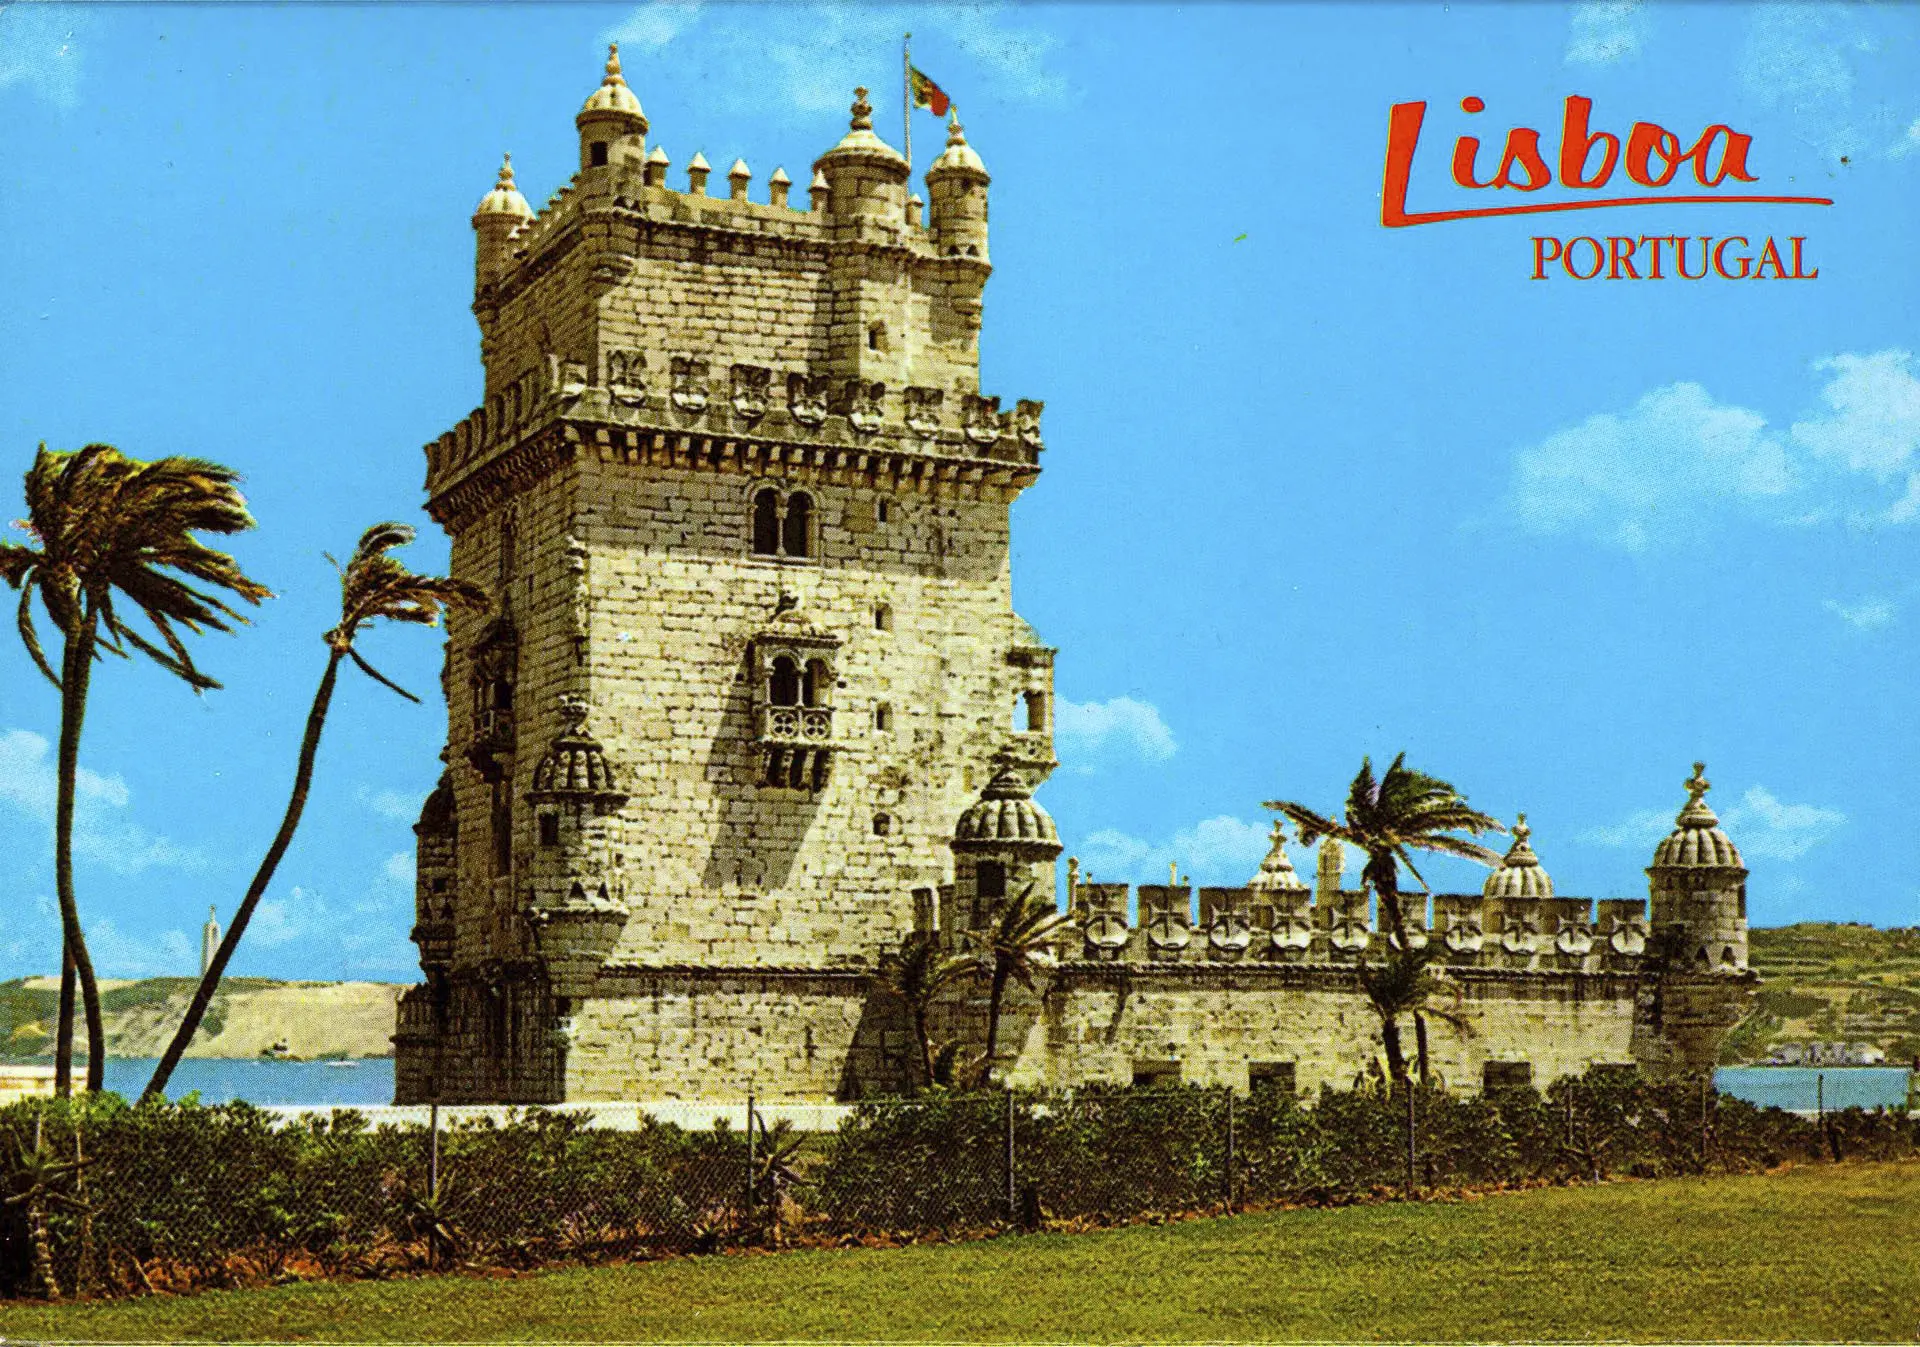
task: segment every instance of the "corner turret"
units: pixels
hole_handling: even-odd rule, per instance
[[[506,271],[513,249],[513,236],[535,216],[524,196],[517,190],[511,163],[511,155],[506,154],[495,185],[479,202],[472,219],[476,235],[476,288],[481,288],[498,279]]]
[[[1005,761],[983,789],[977,801],[960,816],[950,845],[955,857],[956,901],[960,923],[968,929],[983,929],[992,919],[992,910],[1009,897],[1021,894],[1029,885],[1051,902],[1055,893],[1054,864],[1062,849],[1055,826],[1047,812],[1032,799],[1032,789],[1019,771]]]
[[[848,134],[814,164],[817,172],[823,175],[830,188],[829,214],[837,219],[863,217],[903,226],[905,218],[906,186],[911,171],[903,155],[880,139],[872,130],[872,107],[868,100],[868,89],[856,88]]]
[[[580,134],[580,166],[582,171],[610,165],[638,172],[646,160],[645,136],[649,126],[639,101],[622,76],[617,44],[610,44],[603,82],[587,99],[575,121]]]
[[[991,180],[981,159],[966,140],[956,112],[950,117],[947,147],[929,168],[925,176],[931,203],[931,221],[937,252],[944,257],[965,257],[985,264],[988,260],[988,187]]]
[[[1745,881],[1748,874],[1741,855],[1704,799],[1711,786],[1704,776],[1704,763],[1695,762],[1693,776],[1685,784],[1690,799],[1677,817],[1675,830],[1659,844],[1648,872],[1650,880],[1650,918],[1654,931],[1669,944],[1669,955],[1677,961],[1674,972],[1744,974],[1749,966]]]

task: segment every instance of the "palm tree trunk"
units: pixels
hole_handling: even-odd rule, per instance
[[[1417,1009],[1413,1013],[1417,1054],[1417,1066],[1420,1083],[1424,1087],[1430,1083],[1430,1069],[1427,1024],[1425,1013]]]
[[[185,1017],[142,1094],[142,1099],[163,1095],[168,1082],[206,1014],[226,968],[297,829],[308,796],[319,743],[345,648],[333,647],[311,707],[301,747],[291,796],[280,826],[217,951],[201,981]]]
[[[84,719],[98,619],[89,603],[79,630],[66,638],[61,669],[62,712],[57,766],[56,843],[56,888],[60,907],[65,957],[70,957],[78,980],[87,1028],[89,1055],[86,1089],[97,1092],[103,1085],[106,1049],[98,986],[80,922],[73,881],[72,846],[80,737]],[[70,1094],[71,1087],[72,1025],[69,1019],[62,1041],[56,1046],[56,1080],[64,1057]]]
[[[981,1084],[991,1083],[1005,988],[1011,971],[1003,962],[996,960],[990,987],[986,1052],[982,1067]]]
[[[63,1098],[71,1097],[72,1044],[75,1012],[76,976],[72,955],[63,935],[61,946],[61,975],[59,987],[59,1004],[56,1034],[56,1096]]]
[[[1406,1083],[1407,1070],[1397,1018],[1390,1012],[1383,1009],[1381,1013],[1382,1023],[1383,1043],[1387,1060],[1390,1080],[1396,1084]]]
[[[930,1087],[933,1083],[933,1055],[927,1021],[927,1010],[924,1003],[915,1003],[912,1007],[913,1024],[919,1046],[923,1071],[923,1086]]]
[[[62,1300],[62,1292],[56,1277],[45,1200],[38,1192],[29,1195],[25,1204],[35,1274],[41,1284],[44,1297],[50,1301]]]

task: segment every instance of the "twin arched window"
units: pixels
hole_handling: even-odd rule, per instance
[[[785,498],[784,506],[779,492],[770,486],[756,493],[753,500],[752,550],[755,555],[807,559],[811,554],[812,502],[806,492],[793,492]]]
[[[831,673],[823,660],[810,660],[802,667],[792,658],[782,655],[774,659],[768,681],[767,700],[770,706],[799,706],[814,707],[827,704],[825,694],[831,680]]]

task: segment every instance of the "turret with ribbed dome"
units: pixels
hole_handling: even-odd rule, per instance
[[[978,153],[968,143],[956,111],[950,118],[947,146],[926,172],[926,181],[931,203],[930,219],[937,251],[942,256],[978,261],[984,269],[988,263],[988,187],[991,180]]]
[[[1300,878],[1287,853],[1285,844],[1286,836],[1284,824],[1276,822],[1272,829],[1270,849],[1256,873],[1248,882],[1255,903],[1270,901],[1274,895],[1303,895],[1309,892],[1309,886]]]
[[[1483,886],[1483,897],[1510,900],[1547,899],[1554,897],[1553,882],[1530,845],[1531,832],[1524,813],[1519,813],[1513,831],[1514,841],[1499,865],[1490,873]]]
[[[603,82],[587,99],[575,121],[580,135],[580,166],[582,171],[603,166],[623,166],[639,174],[646,158],[645,137],[649,126],[639,100],[624,80],[617,43],[610,43]]]
[[[510,154],[504,156],[495,185],[478,203],[472,221],[476,234],[476,286],[484,286],[497,279],[505,270],[511,258],[514,236],[535,214],[516,186]]]
[[[1030,886],[1051,901],[1054,893],[1054,862],[1063,850],[1052,818],[1032,797],[1032,787],[1012,762],[1003,759],[975,803],[960,815],[950,845],[955,857],[956,907],[969,929],[980,929],[990,922],[993,909],[1009,896],[1018,896]]]
[[[1749,965],[1745,881],[1748,873],[1737,847],[1719,825],[1719,820],[1704,798],[1711,787],[1704,774],[1704,763],[1698,762],[1685,785],[1689,799],[1677,817],[1675,829],[1657,846],[1650,868],[1651,925],[1668,943],[1669,956],[1683,961],[1676,971],[1744,973]]]

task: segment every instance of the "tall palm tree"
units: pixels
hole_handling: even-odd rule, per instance
[[[1020,894],[1003,900],[993,911],[990,923],[983,931],[967,933],[977,950],[975,968],[989,980],[988,1029],[985,1055],[980,1064],[979,1083],[990,1084],[1005,993],[1010,981],[1032,989],[1036,972],[1052,966],[1055,961],[1054,947],[1060,931],[1070,920],[1030,883]]]
[[[1417,850],[1468,858],[1490,866],[1498,864],[1501,855],[1456,833],[1503,832],[1503,826],[1494,818],[1471,808],[1452,784],[1405,766],[1403,752],[1377,780],[1367,757],[1349,789],[1344,821],[1340,823],[1294,801],[1266,803],[1296,825],[1304,846],[1329,836],[1364,851],[1363,883],[1378,899],[1380,924],[1391,940],[1380,967],[1374,967],[1363,951],[1357,969],[1361,985],[1379,1017],[1390,1075],[1396,1083],[1408,1079],[1399,1028],[1400,1015],[1412,1012],[1416,1028],[1419,1071],[1423,1085],[1430,1075],[1424,1022],[1436,981],[1426,967],[1439,953],[1430,941],[1416,949],[1411,942],[1399,890],[1397,869],[1402,862],[1425,889],[1410,852]]]
[[[317,751],[342,661],[348,660],[377,682],[412,701],[420,700],[372,667],[353,646],[361,629],[376,618],[434,626],[445,608],[456,605],[482,609],[488,601],[486,591],[464,580],[415,574],[387,553],[414,540],[412,527],[388,521],[366,531],[344,568],[339,566],[342,594],[341,621],[323,635],[329,656],[311,706],[299,754],[291,796],[279,828],[196,992],[187,1012],[142,1094],[143,1099],[161,1094],[202,1021],[227,966],[298,827],[309,792]]]
[[[56,884],[63,930],[63,1027],[56,1044],[56,1086],[63,1096],[71,1091],[72,1039],[71,1000],[66,969],[69,963],[79,983],[88,1032],[88,1090],[102,1088],[106,1049],[97,984],[79,916],[72,871],[72,839],[79,747],[93,663],[103,649],[126,658],[129,645],[201,691],[220,685],[197,669],[175,626],[194,633],[246,620],[211,590],[221,590],[255,604],[271,594],[244,574],[232,557],[200,544],[193,533],[234,534],[254,526],[232,469],[200,459],[173,456],[143,463],[109,445],[95,443],[76,451],[48,451],[42,443],[24,481],[29,517],[19,523],[39,544],[0,543],[0,575],[21,592],[17,626],[30,657],[61,694],[55,845]],[[31,604],[36,594],[64,641],[59,674],[54,672],[40,644]],[[116,591],[146,615],[162,645],[132,629],[115,606]]]
[[[935,1056],[928,1025],[929,1008],[943,989],[974,970],[975,961],[944,949],[935,932],[913,932],[904,937],[899,953],[882,961],[880,975],[883,985],[902,1000],[908,1009],[920,1054],[924,1084],[931,1085],[936,1079]]]

